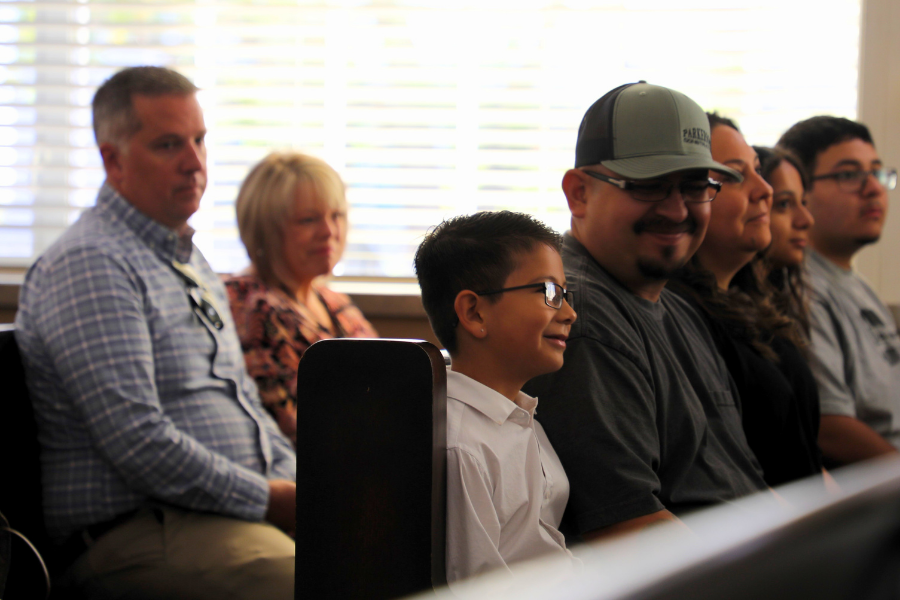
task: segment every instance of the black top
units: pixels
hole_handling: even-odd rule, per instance
[[[713,337],[741,396],[742,422],[748,443],[762,466],[766,482],[772,487],[820,473],[822,468],[821,453],[817,444],[819,425],[819,409],[818,392],[815,380],[805,358],[796,346],[783,338],[775,338],[771,346],[780,359],[779,363],[772,362],[761,355],[748,343],[736,338],[718,321],[707,316]]]
[[[562,369],[530,381],[523,390],[541,399],[535,417],[542,424],[568,475],[571,491],[562,526],[570,534],[581,534],[666,509],[677,514],[744,496],[767,487],[743,432],[736,390],[722,358],[715,351],[704,317],[692,306],[666,289],[655,303],[636,296],[611,277],[576,239],[566,234],[563,255],[568,288],[574,292],[574,306],[579,316],[571,328]]]

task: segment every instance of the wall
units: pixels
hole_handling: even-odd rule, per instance
[[[900,35],[896,35],[900,21],[900,3],[895,0],[863,0],[863,12],[862,16],[859,96],[859,120],[869,126],[882,160],[887,167],[900,167]],[[900,204],[900,188],[890,193],[891,208],[880,242],[863,250],[857,257],[856,265],[871,283],[878,294],[889,304],[900,304]]]
[[[18,299],[19,285],[24,275],[21,270],[5,268],[0,268],[0,324],[13,322],[17,306]]]
[[[859,104],[859,119],[870,127],[883,161],[888,167],[900,167],[900,37],[896,31],[900,21],[900,3],[896,0],[863,0],[861,24]],[[388,289],[378,293],[364,293],[348,290],[382,335],[387,337],[418,338],[436,342],[424,312],[407,291],[396,295]],[[900,305],[900,205],[900,190],[895,190],[889,195],[894,208],[890,211],[881,242],[863,250],[857,257],[857,267],[869,280],[878,294],[889,304]],[[14,317],[21,271],[14,273],[7,269],[0,269],[0,323],[11,322]]]

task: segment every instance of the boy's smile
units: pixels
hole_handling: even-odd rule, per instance
[[[533,377],[558,370],[563,365],[563,355],[570,328],[576,317],[574,310],[565,300],[559,309],[551,308],[545,301],[544,289],[537,287],[504,292],[495,302],[485,302],[483,308],[485,334],[483,341],[497,376],[509,382],[517,382],[520,386]],[[546,282],[551,282],[565,286],[565,274],[560,254],[554,249],[542,244],[518,257],[518,266],[505,281],[503,288]]]

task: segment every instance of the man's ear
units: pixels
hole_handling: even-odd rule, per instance
[[[477,339],[481,339],[486,336],[484,316],[481,310],[484,301],[474,292],[470,290],[463,290],[455,297],[454,308],[458,318],[460,326],[472,336]]]
[[[104,142],[99,145],[99,149],[103,163],[107,178],[114,186],[122,177],[122,169],[121,152],[117,145],[110,142]]]
[[[586,175],[576,169],[570,169],[565,174],[562,181],[562,188],[566,197],[570,211],[573,217],[578,218],[582,218],[586,215],[587,193],[587,185],[585,179]]]

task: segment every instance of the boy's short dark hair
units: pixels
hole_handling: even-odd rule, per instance
[[[540,221],[528,215],[507,211],[497,211],[455,217],[441,223],[426,235],[416,252],[414,264],[422,294],[422,301],[432,327],[439,340],[450,353],[455,354],[457,347],[456,327],[458,320],[454,307],[456,297],[462,290],[483,291],[501,289],[509,276],[517,267],[519,256],[543,244],[560,252],[562,244],[562,237]],[[497,302],[502,294],[486,296],[489,302]]]
[[[874,142],[868,129],[865,125],[845,118],[830,116],[815,116],[795,124],[782,135],[777,145],[786,148],[794,153],[801,161],[808,177],[812,177],[815,173],[816,163],[819,154],[831,146],[836,144],[855,139],[859,139],[874,146]]]

